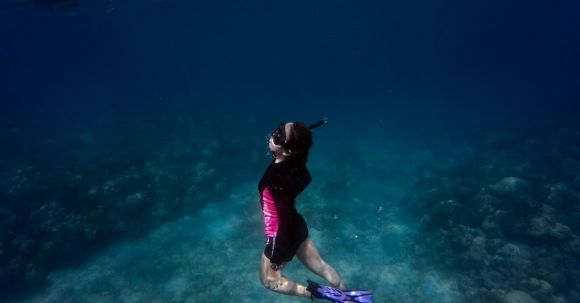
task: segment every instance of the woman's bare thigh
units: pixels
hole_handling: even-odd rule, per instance
[[[318,251],[312,240],[308,237],[300,246],[296,254],[300,261],[308,268],[316,273],[320,272],[324,265],[324,262],[320,256]]]

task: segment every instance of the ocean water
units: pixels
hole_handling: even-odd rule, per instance
[[[313,122],[326,116],[329,123],[313,131],[314,142],[307,165],[314,179],[296,203],[323,258],[342,275],[348,288],[372,290],[377,302],[431,302],[580,303],[580,46],[579,2],[575,1],[497,1],[475,2],[296,1],[284,3],[268,2],[147,0],[135,1],[64,0],[60,1],[0,0],[0,287],[0,302],[301,302],[307,299],[278,295],[262,287],[257,270],[265,241],[257,183],[271,160],[267,147],[268,133],[282,121]],[[283,270],[286,276],[304,285],[307,279],[323,282],[295,259]]]

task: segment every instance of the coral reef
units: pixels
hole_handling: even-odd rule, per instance
[[[207,203],[225,197],[223,189],[243,180],[249,172],[247,163],[222,154],[222,142],[215,137],[220,128],[210,126],[210,121],[185,119],[166,120],[162,114],[124,120],[118,116],[124,123],[103,133],[88,132],[75,129],[48,131],[44,139],[38,139],[38,129],[16,128],[4,130],[0,136],[2,143],[0,167],[0,219],[3,223],[0,230],[0,297],[31,292],[35,287],[44,285],[48,272],[82,262],[85,258],[117,241],[139,237],[163,223],[194,212]],[[257,142],[238,142],[238,150],[248,150],[244,157],[260,160],[252,151]]]
[[[467,150],[462,158],[438,166],[428,167],[418,174],[426,177],[416,183],[414,190],[403,201],[402,214],[412,220],[418,220],[423,232],[416,234],[416,242],[426,243],[430,250],[417,247],[415,254],[425,262],[438,264],[442,270],[451,271],[463,276],[466,282],[462,286],[468,302],[575,302],[580,275],[576,269],[580,264],[578,256],[579,244],[577,212],[580,202],[576,175],[568,173],[567,167],[571,160],[565,154],[567,149],[566,140],[553,142],[553,137],[539,137],[534,140],[503,145],[501,150],[494,144],[484,143],[477,149]],[[554,147],[548,152],[539,147],[551,140]]]

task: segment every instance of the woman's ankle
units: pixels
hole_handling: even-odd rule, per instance
[[[312,294],[307,289],[305,286],[301,285],[298,284],[298,293],[302,296],[307,298],[311,298],[312,300]]]

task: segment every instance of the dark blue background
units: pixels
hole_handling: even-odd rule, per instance
[[[82,3],[76,8],[47,8],[3,9],[0,13],[0,59],[3,102],[34,107],[39,104],[139,104],[158,101],[181,102],[216,100],[227,102],[252,101],[267,104],[283,101],[307,102],[312,106],[326,106],[337,102],[351,104],[356,100],[359,106],[386,106],[407,104],[455,106],[468,104],[475,107],[496,108],[511,104],[523,111],[560,104],[567,106],[579,100],[580,30],[576,16],[580,6],[576,1],[493,1],[479,2],[449,1],[443,2],[405,1],[391,2],[327,1],[286,3],[222,1],[146,1],[121,4]]]

